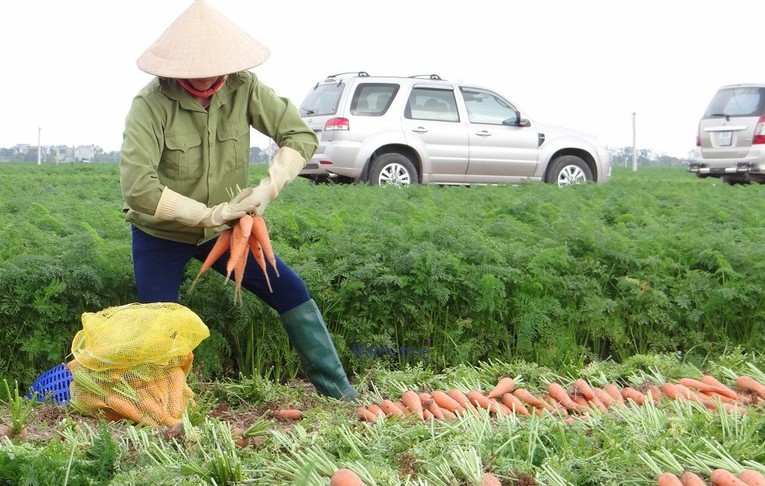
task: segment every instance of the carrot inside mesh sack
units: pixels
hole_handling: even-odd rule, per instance
[[[67,364],[74,378],[70,386],[71,405],[81,413],[92,415],[103,414],[109,420],[125,419],[152,426],[173,425],[179,422],[194,394],[187,385],[186,379],[193,363],[193,349],[209,335],[209,329],[193,311],[177,303],[149,303],[111,307],[95,313],[83,313],[82,318],[83,329],[76,334],[72,344],[73,360]]]

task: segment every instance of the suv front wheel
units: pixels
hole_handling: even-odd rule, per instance
[[[418,175],[414,165],[408,157],[398,153],[384,154],[373,160],[369,178],[370,185],[393,185],[400,186],[418,184]]]
[[[593,175],[591,170],[584,160],[577,156],[571,155],[565,155],[556,158],[551,163],[547,178],[547,183],[557,183],[558,186],[564,186],[574,184],[578,184],[593,181]]]

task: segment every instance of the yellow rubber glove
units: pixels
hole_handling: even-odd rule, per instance
[[[262,179],[256,187],[245,189],[231,200],[231,204],[243,204],[250,207],[254,207],[257,214],[262,215],[267,207],[278,195],[283,188],[298,175],[306,163],[305,158],[298,152],[288,147],[282,147],[274,157],[269,167],[268,176]]]
[[[217,227],[239,218],[248,212],[254,210],[254,206],[243,203],[232,203],[224,202],[211,208],[202,203],[173,191],[165,186],[154,215],[159,219],[170,221],[177,221],[189,226],[202,227]]]

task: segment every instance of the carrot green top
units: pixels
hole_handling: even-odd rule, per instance
[[[155,78],[134,98],[125,123],[120,165],[120,183],[125,204],[126,219],[151,235],[188,243],[201,243],[214,236],[219,229],[189,227],[174,221],[163,221],[153,217],[164,186],[211,207],[231,199],[228,191],[248,186],[250,126],[271,138],[280,147],[286,146],[296,150],[308,161],[319,144],[314,133],[300,117],[296,108],[288,99],[277,96],[271,88],[260,82],[253,72],[244,71],[229,75],[225,83],[213,96],[207,111],[173,79]]]

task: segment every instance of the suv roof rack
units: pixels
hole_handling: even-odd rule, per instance
[[[437,74],[423,74],[421,75],[413,75],[408,77],[413,78],[426,78],[432,80],[442,80],[442,78]]]
[[[327,76],[328,79],[348,74],[354,74],[359,77],[369,77],[368,73],[364,71],[351,71],[347,72],[343,72]]]

